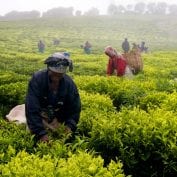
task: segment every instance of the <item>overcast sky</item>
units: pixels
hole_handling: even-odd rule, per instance
[[[106,13],[108,5],[112,2],[116,2],[116,4],[123,4],[121,5],[127,4],[131,4],[139,2],[146,2],[144,3],[153,2],[166,2],[172,4],[174,3],[177,4],[177,0],[0,0],[0,15],[3,15],[13,10],[22,11],[26,11],[37,10],[41,12],[47,11],[49,9],[56,7],[71,7],[71,6],[76,10],[86,11],[91,8],[94,7],[98,8],[101,14],[102,14]]]

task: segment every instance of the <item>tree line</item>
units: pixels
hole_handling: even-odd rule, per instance
[[[168,4],[164,2],[153,3],[149,3],[139,2],[135,4],[121,5],[117,5],[113,3],[108,6],[106,15],[114,16],[122,14],[137,14],[141,15],[145,14],[158,15],[177,15],[177,4]],[[28,11],[11,11],[4,15],[5,16],[0,16],[0,20],[26,19],[43,18],[55,18],[67,16],[69,17],[72,16],[99,16],[100,14],[100,10],[95,7],[90,8],[88,11],[84,12],[80,11],[82,10],[76,10],[74,13],[74,8],[72,7],[56,7],[58,8],[53,8],[46,11],[41,14],[40,12],[36,10]]]
[[[139,3],[134,4],[136,5],[129,4],[125,6],[121,5],[111,4],[109,5],[107,10],[107,14],[111,15],[124,14],[142,14],[146,14],[163,15],[168,14],[173,15],[177,15],[177,4],[167,4],[166,2],[150,3],[139,2]]]

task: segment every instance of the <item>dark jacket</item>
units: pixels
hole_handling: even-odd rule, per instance
[[[28,86],[28,90],[26,98],[26,112],[27,122],[30,129],[32,133],[33,133],[39,137],[44,135],[47,134],[47,133],[43,125],[41,116],[40,114],[42,110],[47,108],[47,106],[52,103],[49,103],[49,81],[48,72],[47,70],[43,70],[35,73],[34,74],[30,81]],[[65,76],[60,80],[58,91],[58,94],[55,101],[55,104],[52,105],[55,110],[57,110],[55,113],[55,117],[59,119],[59,122],[63,122],[66,126],[70,127],[72,131],[76,130],[80,115],[81,107],[80,97],[76,86],[72,79],[67,75],[63,75]]]

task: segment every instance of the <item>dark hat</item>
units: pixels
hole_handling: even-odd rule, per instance
[[[54,72],[59,73],[65,73],[68,66],[70,65],[71,61],[67,55],[64,55],[64,53],[56,52],[58,53],[55,53],[50,56],[46,59],[44,63],[47,64],[48,69]]]

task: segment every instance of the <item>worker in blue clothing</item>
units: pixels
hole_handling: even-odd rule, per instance
[[[124,53],[128,53],[130,49],[130,47],[129,42],[127,38],[126,37],[122,43],[122,48],[124,52]]]
[[[86,40],[84,47],[83,45],[84,51],[86,54],[90,54],[92,49],[92,45],[87,41]]]
[[[66,53],[54,53],[46,59],[44,63],[47,65],[47,69],[41,70],[34,73],[28,85],[28,89],[26,97],[25,108],[28,126],[32,134],[34,134],[38,141],[45,142],[49,141],[48,133],[47,129],[54,130],[60,128],[61,124],[65,124],[65,130],[68,134],[76,131],[78,122],[80,117],[81,107],[81,102],[79,93],[76,85],[72,79],[66,73],[67,69],[70,65],[71,61]]]
[[[45,49],[45,45],[43,41],[41,40],[39,40],[38,45],[38,49],[40,53],[44,53]]]

